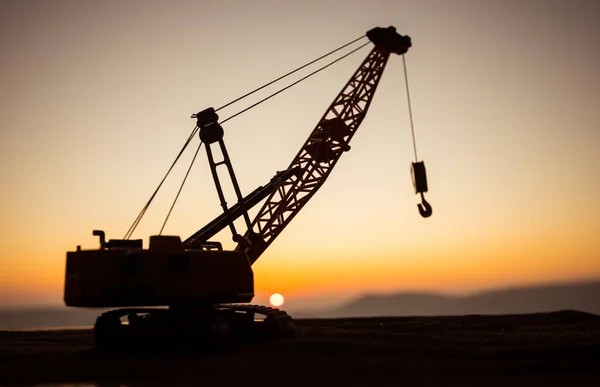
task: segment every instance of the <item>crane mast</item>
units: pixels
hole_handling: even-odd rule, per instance
[[[367,35],[375,45],[371,51],[328,108],[287,169],[300,169],[303,173],[283,181],[276,190],[272,192],[258,212],[245,236],[251,242],[250,246],[239,243],[235,250],[245,250],[251,264],[255,262],[305,205],[323,184],[344,152],[350,150],[349,143],[366,115],[388,60],[391,53],[404,54],[411,45],[410,37],[397,34],[394,27],[378,28],[369,31]]]

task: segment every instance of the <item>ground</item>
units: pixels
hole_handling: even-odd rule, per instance
[[[272,342],[238,346],[229,352],[217,354],[107,354],[93,350],[91,330],[20,331],[0,331],[0,386],[63,383],[86,383],[90,385],[163,386],[220,385],[261,386],[278,385],[293,386],[322,385],[363,386],[437,385],[476,386],[561,386],[572,384],[600,385],[600,316],[573,311],[562,311],[554,313],[494,316],[414,317],[296,320],[297,332],[295,337]]]

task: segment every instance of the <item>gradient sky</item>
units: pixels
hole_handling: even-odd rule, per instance
[[[518,284],[600,277],[600,1],[383,1],[15,1],[0,2],[0,152],[1,202],[0,305],[61,304],[66,250],[95,248],[99,245],[91,230],[104,229],[110,239],[122,237],[161,179],[196,122],[189,115],[211,106],[217,107],[361,35],[373,27],[391,25],[412,38],[413,46],[406,55],[419,157],[426,162],[433,216],[424,220],[418,213],[409,170],[413,156],[401,57],[391,57],[368,115],[327,182],[254,266],[257,296],[254,301],[264,303],[271,292],[286,294],[289,306],[333,303],[363,292],[388,292],[398,290],[430,290],[453,293]],[[286,168],[338,92],[369,52],[366,48],[329,69],[224,125],[226,143],[244,194],[267,182],[276,171]],[[205,156],[202,152],[164,232],[186,238],[221,212]],[[195,148],[196,138],[133,236],[145,239],[159,231]],[[224,119],[276,89],[272,88],[221,112]],[[226,247],[233,247],[227,230],[219,235]]]

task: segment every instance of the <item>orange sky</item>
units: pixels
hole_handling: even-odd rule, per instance
[[[600,154],[600,78],[597,73],[600,56],[600,5],[583,1],[386,1],[227,2],[217,6],[191,1],[103,2],[99,3],[24,1],[1,4],[0,16],[1,152],[0,305],[61,303],[65,253],[79,245],[91,249],[98,245],[92,229],[104,229],[109,238],[121,238],[156,186],[194,125],[189,115],[210,106],[217,107],[361,35],[372,27],[393,25],[413,40],[407,59],[419,158],[426,162],[433,216],[425,220],[418,215],[409,169],[413,156],[400,57],[391,58],[366,119],[324,186],[254,266],[258,302],[266,302],[267,295],[276,291],[287,295],[289,306],[336,302],[362,292],[417,289],[447,292],[463,292],[514,284],[600,277]],[[267,182],[275,172],[286,167],[338,92],[369,52],[366,48],[274,99],[225,124],[225,140],[244,194]],[[205,157],[200,156],[164,232],[187,237],[219,213],[220,207]],[[133,236],[145,239],[158,232],[193,153],[191,146]],[[224,110],[225,118],[273,91],[271,87],[254,99]],[[227,230],[219,235],[228,247],[232,246]]]

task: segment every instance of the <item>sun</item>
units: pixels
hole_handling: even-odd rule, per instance
[[[272,306],[278,307],[284,304],[285,299],[284,299],[283,295],[282,295],[278,293],[275,293],[270,296],[269,301]]]

